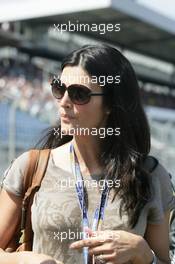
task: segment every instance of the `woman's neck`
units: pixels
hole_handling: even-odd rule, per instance
[[[76,155],[80,165],[81,171],[87,174],[96,174],[100,173],[101,169],[100,158],[101,151],[100,144],[100,140],[97,138],[93,136],[89,136],[85,137],[74,136],[73,140],[72,141],[75,151]]]

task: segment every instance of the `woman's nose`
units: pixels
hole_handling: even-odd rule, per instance
[[[73,104],[72,103],[69,97],[67,90],[66,90],[63,97],[60,99],[60,106],[65,107],[69,107]]]

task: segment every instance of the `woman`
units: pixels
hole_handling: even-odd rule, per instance
[[[175,205],[171,189],[170,180],[167,172],[159,163],[151,173],[148,170],[150,143],[150,136],[149,127],[139,97],[139,88],[135,74],[128,60],[116,49],[105,45],[99,46],[85,46],[73,52],[63,60],[61,77],[53,80],[51,84],[52,92],[57,101],[60,115],[60,124],[50,130],[48,136],[41,142],[41,148],[52,148],[46,173],[39,190],[35,195],[32,207],[32,226],[34,233],[33,252],[13,253],[13,261],[3,263],[19,263],[18,259],[24,260],[26,256],[33,258],[33,263],[39,263],[50,256],[50,260],[54,259],[65,264],[76,263],[149,264],[153,263],[164,264],[170,263],[169,258],[168,224],[170,211]],[[10,239],[13,228],[6,229],[12,224],[14,216],[18,214],[20,209],[22,179],[29,152],[25,152],[15,160],[4,176],[3,189],[0,199],[0,213],[7,222],[0,225],[1,248],[5,248],[8,242],[3,239],[3,233]],[[12,256],[8,253],[1,253],[0,259],[5,260]]]

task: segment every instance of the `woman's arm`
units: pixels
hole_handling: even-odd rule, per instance
[[[164,214],[164,218],[161,224],[148,224],[147,227],[145,234],[145,239],[149,245],[149,246],[155,253],[158,259],[158,264],[168,264],[170,263],[169,252],[169,222],[170,212],[169,210]]]
[[[22,198],[15,195],[11,193],[6,191],[7,190],[2,189],[0,193],[0,214],[1,218],[0,227],[0,248],[5,249],[12,238],[16,229],[16,228],[20,221],[21,209]]]

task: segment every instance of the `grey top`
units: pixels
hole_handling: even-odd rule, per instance
[[[82,255],[82,251],[76,251],[68,247],[74,241],[80,239],[81,225],[81,213],[74,185],[74,178],[71,172],[71,166],[69,154],[69,148],[70,142],[60,147],[52,150],[50,156],[47,170],[39,191],[35,194],[32,206],[32,226],[34,233],[33,251],[39,253],[47,254],[64,263],[64,264],[83,263]],[[159,164],[151,174],[150,179],[154,189],[154,199],[146,204],[141,212],[137,224],[134,229],[129,229],[128,224],[128,216],[124,213],[120,219],[119,214],[119,208],[120,200],[116,197],[115,201],[111,203],[112,192],[110,193],[105,212],[105,218],[102,227],[103,230],[125,230],[139,235],[144,236],[145,230],[148,223],[157,224],[161,222],[163,218],[164,211],[175,207],[175,200],[172,192],[170,178],[166,170]],[[18,196],[22,195],[22,180],[30,152],[25,152],[14,160],[4,173],[3,178],[2,187],[6,190]],[[100,192],[95,184],[87,185],[88,201],[88,212],[90,223],[96,206],[100,198]],[[90,180],[89,176],[85,176],[83,180]]]

